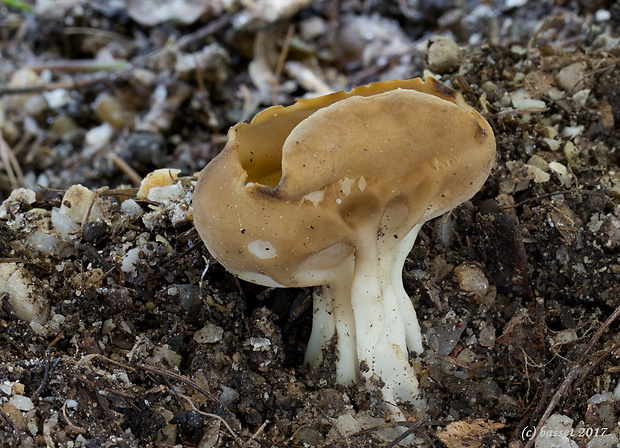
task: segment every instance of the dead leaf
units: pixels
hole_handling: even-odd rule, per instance
[[[542,359],[542,356],[545,352],[544,337],[539,329],[529,317],[521,315],[511,319],[506,326],[504,332],[500,337],[496,338],[496,343],[507,346],[511,357],[523,364],[528,361],[526,357],[537,363]]]
[[[553,86],[555,79],[553,75],[541,70],[539,70],[526,75],[525,85],[526,89],[530,94],[533,99],[539,99],[543,97],[543,96],[550,87]]]
[[[565,242],[570,245],[575,239],[577,232],[581,226],[581,222],[570,208],[565,202],[553,202],[549,204],[551,209],[550,216],[555,227],[561,235]]]
[[[479,244],[483,251],[484,260],[489,270],[493,282],[497,287],[499,293],[511,293],[526,294],[530,297],[534,297],[528,263],[518,219],[515,215],[485,215],[478,226],[483,239]]]
[[[476,419],[471,422],[463,421],[459,421],[451,423],[443,430],[437,433],[438,438],[445,444],[447,448],[478,448],[482,446],[484,438],[489,435],[493,435],[497,430],[502,429],[505,425],[501,423],[490,421],[486,421],[482,419]]]
[[[605,98],[599,103],[600,119],[602,124],[606,128],[610,130],[614,129],[614,121],[613,110],[611,104]]]

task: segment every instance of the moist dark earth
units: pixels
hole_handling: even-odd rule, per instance
[[[69,1],[29,2],[18,7],[0,0],[0,185],[0,383],[0,447],[373,447],[377,446],[474,447],[531,447],[536,430],[556,430],[556,437],[538,437],[536,447],[613,447],[620,441],[620,163],[618,124],[620,120],[620,5],[611,1],[473,1],[445,0],[357,1],[225,2]],[[323,366],[310,371],[302,362],[312,323],[312,289],[272,289],[237,280],[209,255],[193,227],[191,197],[198,172],[225,146],[228,128],[273,104],[291,104],[298,98],[347,89],[370,82],[430,75],[457,91],[489,121],[495,133],[498,154],[489,180],[471,200],[424,225],[403,272],[405,287],[415,305],[425,340],[425,353],[410,356],[429,407],[423,413],[402,405],[407,421],[394,421],[376,388],[335,385],[335,347],[328,349]],[[155,200],[137,196],[141,179],[157,168],[179,168],[179,178]],[[88,219],[66,219],[72,207]],[[29,320],[16,308],[32,305]]]

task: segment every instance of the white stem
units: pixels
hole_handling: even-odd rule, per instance
[[[337,383],[342,384],[353,384],[357,382],[358,363],[356,343],[355,319],[351,304],[351,283],[353,275],[354,263],[353,257],[349,257],[335,272],[330,284],[322,286],[320,290],[315,293],[313,299],[314,306],[312,331],[308,344],[304,361],[312,367],[318,366],[323,360],[322,349],[326,348],[333,335],[338,334],[337,342],[338,360],[336,366]]]
[[[384,383],[382,391],[386,401],[394,402],[398,400],[424,406],[424,402],[420,397],[419,384],[415,373],[408,360],[408,346],[410,341],[415,348],[422,348],[421,336],[414,309],[409,298],[406,294],[402,282],[402,269],[406,258],[420,227],[417,227],[398,243],[392,243],[391,235],[377,240],[375,245],[368,245],[357,249],[351,299],[355,315],[359,362],[366,361],[369,369],[360,373],[368,380],[376,374]],[[411,320],[416,324],[410,325]]]
[[[398,400],[411,403],[419,407],[424,407],[425,403],[420,397],[418,381],[408,359],[409,350],[422,352],[422,341],[419,324],[411,301],[403,288],[402,271],[406,258],[414,243],[421,225],[417,225],[400,241],[368,235],[364,242],[375,242],[357,248],[354,259],[347,260],[334,274],[332,281],[315,295],[313,328],[306,355],[306,362],[314,366],[321,362],[323,349],[336,332],[338,339],[337,381],[341,384],[354,383],[359,373],[368,381],[375,375],[385,383],[382,391],[386,401],[394,403]],[[360,372],[359,365],[365,365]]]
[[[404,289],[403,280],[403,269],[405,261],[414,244],[422,224],[417,224],[399,243],[394,252],[392,265],[390,275],[391,284],[393,291],[397,298],[401,311],[405,325],[406,343],[408,349],[417,353],[422,353],[423,351],[421,330],[413,304],[410,298]]]
[[[337,346],[338,350],[337,373],[337,382],[341,384],[353,384],[357,382],[358,364],[359,366],[356,342],[356,324],[351,302],[351,284],[353,273],[353,259],[351,258],[344,270],[342,280],[332,283],[332,287],[335,295],[334,302],[334,315],[336,323],[336,332],[338,336]]]
[[[304,362],[315,368],[323,361],[322,350],[335,333],[336,325],[333,308],[334,295],[329,286],[323,285],[320,290],[315,292],[313,296],[313,318],[311,335],[308,342]]]
[[[351,291],[351,303],[355,318],[358,358],[361,363],[365,361],[370,369],[368,377],[372,375],[372,365],[377,344],[382,338],[385,332],[385,315],[383,307],[382,290],[379,277],[377,244],[375,239],[374,244],[369,244],[362,248],[358,247],[355,256],[355,266]],[[366,243],[374,239],[365,238]]]

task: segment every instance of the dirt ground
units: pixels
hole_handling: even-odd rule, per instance
[[[537,447],[612,447],[620,443],[620,140],[620,6],[616,1],[546,0],[414,0],[236,1],[56,0],[0,3],[0,447],[374,447],[378,446],[501,447]],[[418,313],[427,350],[411,357],[429,408],[421,413],[402,405],[407,421],[394,421],[377,390],[335,384],[334,349],[321,367],[310,371],[302,362],[312,323],[312,289],[272,289],[237,280],[209,255],[193,227],[191,201],[197,173],[224,147],[228,128],[272,104],[292,104],[296,98],[341,90],[376,81],[431,75],[459,92],[492,124],[497,142],[496,164],[480,193],[448,214],[426,223],[404,267],[404,283]],[[179,179],[152,199],[137,196],[141,179],[157,168],[179,168]]]

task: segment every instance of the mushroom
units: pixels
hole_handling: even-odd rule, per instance
[[[402,267],[423,223],[440,215],[472,197],[487,179],[495,154],[495,141],[491,127],[458,93],[430,78],[380,82],[312,99],[303,99],[288,107],[273,106],[257,114],[250,123],[240,123],[230,129],[226,148],[203,169],[194,192],[193,209],[196,228],[210,253],[232,273],[245,280],[272,287],[315,287],[313,325],[305,360],[312,366],[322,363],[322,350],[337,333],[337,382],[345,384],[379,379],[384,398],[389,402],[401,401],[424,407],[415,373],[408,360],[409,352],[423,352],[422,337],[414,308],[402,285]]]

